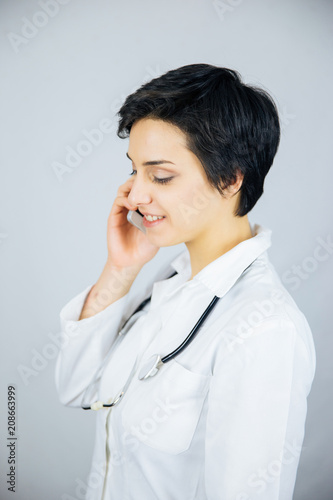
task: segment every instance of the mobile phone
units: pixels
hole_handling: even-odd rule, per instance
[[[129,210],[127,214],[127,220],[133,225],[143,232],[145,235],[146,233],[146,229],[144,225],[143,224],[143,215],[139,212],[138,208],[136,211]]]

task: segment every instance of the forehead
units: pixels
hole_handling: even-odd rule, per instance
[[[150,151],[154,152],[154,150],[166,150],[171,148],[179,150],[186,148],[186,136],[179,128],[172,124],[159,119],[144,118],[135,122],[131,128],[130,137],[130,149],[134,148],[139,150],[148,148]]]

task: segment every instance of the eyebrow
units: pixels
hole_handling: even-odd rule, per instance
[[[143,166],[158,165],[162,164],[169,163],[174,165],[174,163],[170,161],[161,159],[163,160],[156,160],[148,161],[143,163]],[[133,161],[130,157],[126,151],[126,156],[132,161]]]

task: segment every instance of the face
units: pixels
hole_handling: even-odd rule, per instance
[[[186,243],[207,237],[208,241],[222,222],[223,218],[229,216],[234,208],[234,202],[228,196],[224,197],[214,188],[209,185],[205,172],[199,160],[186,146],[186,138],[183,132],[176,127],[162,120],[145,118],[135,122],[131,129],[129,141],[128,158],[132,161],[133,179],[132,187],[128,197],[129,202],[138,208],[141,213],[160,216],[164,216],[162,221],[150,227],[146,227],[146,234],[150,241],[159,247]]]

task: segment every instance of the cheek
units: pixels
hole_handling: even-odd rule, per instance
[[[189,229],[206,222],[207,218],[211,218],[211,211],[209,207],[210,203],[210,198],[204,187],[199,182],[197,186],[192,184],[190,190],[187,185],[187,189],[178,190],[171,196],[166,197],[166,200],[163,200],[163,207],[165,207],[165,212],[172,220],[173,225],[175,226]]]
[[[209,187],[201,181],[201,182],[194,183],[191,185],[191,189],[184,192],[182,196],[184,205],[189,211],[196,215],[197,219],[204,220],[208,217],[207,216],[211,217],[214,204],[214,195]]]
[[[204,182],[201,176],[193,175],[190,177],[183,178],[181,182],[177,181],[177,185],[171,186],[165,186],[158,190],[158,196],[156,195],[157,204],[160,208],[162,213],[168,216],[172,221],[173,225],[181,227],[204,223],[212,216],[212,210],[214,194],[208,184]]]

